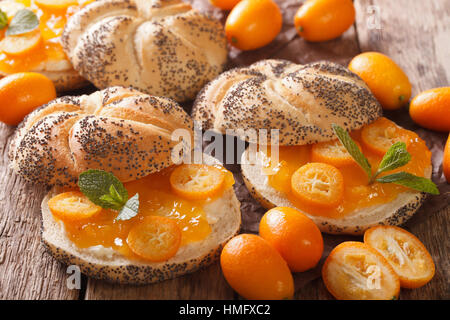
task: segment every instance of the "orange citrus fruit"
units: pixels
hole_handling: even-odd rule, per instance
[[[355,17],[355,9],[352,0],[307,0],[298,10],[294,19],[294,23],[298,34],[306,40],[314,42],[331,40],[338,37],[343,33],[354,23]]]
[[[410,145],[413,139],[417,138],[416,134],[408,130],[403,129],[387,118],[381,117],[374,122],[370,124],[365,126],[361,132],[361,138],[364,145],[371,151],[379,155],[384,155],[393,144],[399,142],[404,142],[407,148]]]
[[[429,282],[433,277],[435,273],[435,266],[430,254],[420,240],[412,234],[401,228],[393,226],[376,226],[367,230],[364,235],[364,242],[375,249],[385,257],[399,277],[401,287],[408,288],[417,288],[422,286]]]
[[[266,212],[260,221],[259,232],[260,236],[270,243],[281,255],[286,261],[289,267],[292,272],[303,272],[316,266],[322,256],[323,250],[323,239],[319,229],[310,218],[299,211],[288,207],[276,207]]]
[[[405,105],[409,101],[411,94],[411,85],[407,76],[399,66],[391,59],[385,55],[377,52],[366,52],[358,55],[352,59],[348,67],[352,71],[361,77],[364,82],[365,82],[384,109],[391,110],[400,108]]]
[[[389,300],[398,299],[400,288],[400,283],[399,278],[389,263],[378,251],[366,244],[359,242],[348,241],[340,244],[333,249],[326,260],[322,269],[322,278],[328,290],[336,299],[343,300]]]
[[[231,45],[241,50],[253,50],[264,46],[270,43],[280,32],[282,25],[282,14],[276,3],[271,0],[242,0],[234,7],[228,16],[226,21],[225,28],[226,36]]]
[[[237,3],[241,1],[242,0],[210,0],[211,4],[221,9],[226,10],[231,10]]]
[[[200,164],[184,164],[177,167],[171,174],[170,179],[170,183],[173,191],[180,196],[187,199],[194,200],[206,199],[207,198],[215,195],[222,189],[225,179],[225,173],[216,167]]]
[[[433,130],[446,132],[450,131],[450,87],[441,87],[424,91],[414,97],[410,104],[409,111],[410,115],[414,122],[423,127]]]
[[[23,72],[10,75],[0,79],[0,121],[12,125],[16,125],[22,121],[25,116],[36,108],[56,98],[56,91],[53,82],[42,74],[30,72]]]
[[[78,221],[90,218],[94,216],[99,213],[102,209],[101,207],[94,204],[81,192],[74,191],[72,192],[67,192],[59,194],[53,197],[48,201],[48,205],[50,210],[54,215],[63,220],[68,221]]]
[[[311,158],[312,162],[321,162],[329,164],[334,166],[339,167],[355,163],[354,159],[348,152],[338,139],[330,141],[317,143],[312,145],[311,152]],[[361,150],[359,143],[355,141],[355,142]]]
[[[443,162],[443,170],[444,176],[445,176],[448,183],[450,183],[450,133],[449,135],[444,149]]]
[[[291,188],[292,192],[299,200],[304,202],[309,205],[324,207],[334,207],[342,200],[344,192],[344,180],[341,172],[335,167],[329,164],[312,162],[299,168],[291,177]]]
[[[158,216],[148,216],[131,229],[128,235],[127,240],[128,245],[135,254],[149,261],[156,262],[165,261],[176,255],[181,243],[182,233],[178,225],[175,220],[166,217]]]
[[[265,240],[257,235],[249,234],[242,234],[233,238],[225,245],[221,254],[220,261],[223,274],[225,278],[231,287],[242,296],[247,299],[270,300],[275,300],[291,298],[294,292],[294,287],[293,278],[288,266],[279,253]]]

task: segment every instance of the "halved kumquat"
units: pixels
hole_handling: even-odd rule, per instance
[[[329,164],[338,167],[351,164],[355,162],[351,155],[347,151],[340,141],[336,139],[331,141],[317,143],[312,145],[311,152],[311,158],[312,162],[321,162]],[[355,142],[361,150],[359,143],[355,141]]]
[[[361,138],[364,145],[371,151],[379,155],[384,155],[393,144],[399,142],[404,142],[408,148],[411,143],[412,139],[418,138],[416,134],[408,130],[402,128],[398,126],[393,122],[386,118],[382,117],[374,122],[364,127],[361,132]]]
[[[49,208],[53,215],[65,221],[76,221],[85,220],[90,218],[98,214],[102,209],[101,207],[96,205],[89,200],[83,193],[76,191],[61,193],[51,198],[48,202]]]
[[[184,198],[191,200],[196,200],[205,199],[213,196],[222,190],[225,179],[225,173],[217,167],[200,164],[184,164],[179,166],[171,173],[170,182],[172,189],[175,193]]]
[[[304,202],[309,205],[324,207],[333,207],[338,205],[341,201],[344,194],[344,181],[343,176],[337,168],[331,165],[323,163],[311,162],[301,167],[292,175],[291,182],[291,188],[292,192],[299,200]]]
[[[389,300],[398,299],[400,288],[400,282],[398,276],[388,262],[378,251],[366,244],[359,242],[348,241],[340,244],[333,249],[324,263],[322,270],[322,278],[328,290],[336,299],[343,300]]]
[[[406,230],[393,226],[376,226],[367,230],[364,235],[364,243],[372,247],[382,254],[390,264],[399,277],[401,287],[408,288],[417,288],[422,286],[429,282],[433,277],[435,273],[435,266],[430,254],[420,240]]]
[[[68,8],[69,6],[78,5],[78,0],[34,0],[37,5],[46,9],[55,10],[63,10]]]
[[[165,261],[176,255],[181,243],[182,233],[178,225],[174,219],[160,216],[147,216],[135,226],[130,231],[127,238],[127,243],[133,253],[149,261],[156,262]]]
[[[1,51],[9,55],[18,56],[22,56],[30,53],[34,49],[40,45],[42,41],[41,33],[39,29],[34,30],[23,34],[18,35],[8,36],[4,37],[0,42],[0,51]]]

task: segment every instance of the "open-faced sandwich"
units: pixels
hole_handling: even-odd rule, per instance
[[[233,130],[235,134],[252,143],[243,155],[241,167],[245,183],[253,196],[266,208],[281,206],[297,208],[311,218],[323,232],[361,234],[369,227],[380,224],[398,225],[403,223],[419,208],[425,197],[424,191],[434,193],[438,192],[433,183],[428,179],[431,175],[431,154],[423,140],[415,133],[404,129],[382,116],[381,107],[362,80],[348,69],[333,63],[323,62],[301,65],[279,60],[263,60],[248,67],[235,69],[224,73],[208,84],[198,96],[193,109],[193,119],[201,122],[204,129],[211,129],[221,133]],[[258,142],[255,137],[244,135],[245,131],[240,129],[268,130],[269,136],[267,142],[271,141],[270,130],[277,129],[279,141],[278,158],[271,155],[272,148],[262,148],[253,155],[251,146]]]
[[[203,162],[198,164],[175,164],[172,152],[179,142],[171,140],[173,131],[181,128],[192,134],[193,122],[187,113],[173,100],[147,95],[131,89],[113,87],[84,96],[58,98],[30,114],[21,125],[10,147],[11,164],[15,171],[31,182],[54,186],[42,202],[43,240],[55,258],[67,264],[77,264],[86,275],[117,282],[141,284],[160,281],[192,272],[215,261],[223,244],[240,230],[240,206],[233,189],[234,177],[213,158],[203,154]]]
[[[4,76],[18,72],[31,71],[43,74],[53,81],[57,91],[72,90],[84,85],[88,82],[74,70],[71,63],[64,52],[60,40],[67,18],[94,0],[1,0],[0,5],[0,24],[2,24],[0,32],[0,75]]]

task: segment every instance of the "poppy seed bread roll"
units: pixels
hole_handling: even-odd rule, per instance
[[[111,172],[124,182],[135,180],[162,169],[172,164],[171,149],[180,142],[170,140],[173,130],[180,128],[191,131],[194,127],[191,118],[176,102],[170,99],[147,95],[135,90],[121,87],[112,87],[92,94],[78,97],[62,97],[54,100],[31,113],[20,125],[10,146],[9,154],[12,168],[27,180],[33,183],[62,186],[72,186],[76,184],[79,174],[88,169],[101,169]]]
[[[63,47],[76,70],[100,89],[116,85],[131,86],[139,90],[153,95],[170,97],[180,102],[194,98],[204,84],[222,72],[227,59],[227,44],[223,28],[220,22],[192,9],[190,5],[179,0],[105,0],[92,3],[71,17],[66,24],[62,37]]]
[[[337,124],[349,131],[358,129],[380,117],[382,113],[381,107],[366,85],[358,76],[342,66],[329,62],[320,62],[302,65],[282,60],[262,60],[248,67],[233,69],[222,74],[205,86],[199,94],[194,104],[192,113],[193,119],[200,122],[205,130],[210,129],[223,134],[229,129],[267,129],[269,134],[271,129],[279,129],[279,145],[303,145],[334,139],[331,123]],[[241,137],[246,141],[257,142],[248,137]]]

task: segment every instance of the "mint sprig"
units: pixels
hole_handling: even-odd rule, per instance
[[[383,157],[375,174],[371,177],[371,182],[375,181],[376,177],[380,174],[384,172],[396,169],[405,165],[411,160],[411,156],[408,152],[406,148],[406,144],[403,142],[397,142],[392,145],[388,150]]]
[[[370,184],[374,182],[385,183],[393,183],[404,186],[419,191],[436,195],[440,193],[436,185],[429,179],[422,177],[416,176],[410,173],[404,172],[400,172],[388,175],[378,178],[379,174],[399,168],[405,165],[412,159],[406,148],[406,144],[403,142],[394,143],[385,154],[382,159],[375,174],[372,174],[371,166],[367,159],[350,136],[348,132],[336,124],[332,124],[332,128],[335,134],[351,156],[366,173]]]
[[[17,35],[29,32],[35,29],[39,26],[39,20],[34,12],[30,10],[26,9],[21,9],[16,13],[12,19],[6,32],[6,36],[10,36]]]
[[[5,12],[1,10],[0,11],[0,30],[4,29],[8,24],[8,18]]]
[[[88,197],[89,200],[105,209],[112,209],[120,212],[116,218],[118,220],[127,220],[132,218],[138,214],[139,206],[139,198],[137,193],[132,198],[128,199],[128,193],[120,180],[111,173],[101,170],[90,169],[80,174],[78,184],[81,192]]]
[[[376,179],[377,182],[384,183],[392,183],[404,186],[419,191],[429,193],[434,195],[438,195],[439,191],[436,185],[429,179],[422,177],[416,176],[410,173],[404,172],[400,172],[388,175]]]

